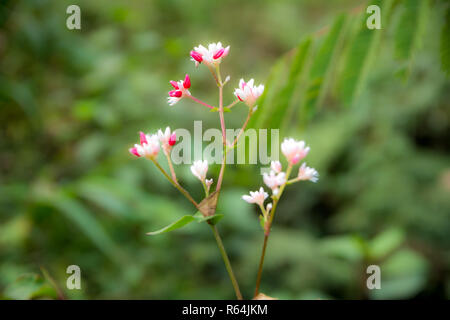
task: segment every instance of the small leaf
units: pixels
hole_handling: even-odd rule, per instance
[[[217,224],[223,217],[225,215],[221,214],[215,214],[211,216],[204,217],[201,212],[198,211],[195,215],[194,213],[194,217],[198,223],[208,221],[213,225]]]
[[[185,215],[178,220],[174,222],[163,228],[153,232],[148,232],[147,235],[155,235],[172,231],[180,228],[190,223],[196,219],[194,216],[190,215]]]

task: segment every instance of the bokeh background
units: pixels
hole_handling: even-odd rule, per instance
[[[207,68],[195,68],[188,55],[193,46],[219,41],[231,47],[230,55],[223,61],[222,70],[232,78],[225,92],[225,101],[232,101],[232,91],[241,76],[265,83],[274,64],[309,35],[319,42],[339,14],[364,15],[366,1],[304,0],[193,1],[189,0],[111,1],[2,0],[0,4],[0,297],[6,299],[54,298],[83,299],[233,299],[234,295],[210,230],[203,224],[193,223],[174,232],[152,237],[144,235],[194,211],[190,205],[148,162],[133,158],[126,150],[137,141],[138,130],[149,132],[169,125],[173,128],[192,128],[194,120],[203,120],[203,128],[219,127],[218,115],[185,100],[171,108],[166,104],[168,81],[182,79],[185,73],[190,73],[195,95],[214,104],[218,96]],[[405,61],[391,52],[396,51],[390,40],[396,36],[390,24],[382,25],[386,32],[357,102],[348,107],[334,90],[320,101],[322,106],[315,114],[283,128],[282,134],[306,140],[312,149],[307,162],[321,173],[319,183],[301,183],[288,188],[281,203],[269,243],[261,291],[281,299],[368,299],[450,298],[450,89],[450,84],[440,66],[449,33],[442,32],[448,2],[432,0],[415,53]],[[245,297],[252,297],[263,236],[255,208],[240,200],[241,195],[262,185],[258,166],[234,165],[228,167],[218,211],[226,215],[218,225]],[[182,184],[199,200],[203,189],[190,173],[188,164],[176,167]],[[366,267],[371,264],[381,265],[382,289],[370,291],[366,288]],[[79,265],[82,273],[82,290],[66,290],[67,265]],[[81,9],[81,30],[66,29],[66,7],[77,3]],[[228,127],[239,128],[247,112],[243,105],[226,114]],[[212,166],[209,172],[216,177],[220,166]],[[393,14],[392,24],[399,19],[401,12]],[[275,95],[273,102],[283,98],[282,92]],[[270,109],[266,102],[261,114]]]

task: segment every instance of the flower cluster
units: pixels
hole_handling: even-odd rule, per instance
[[[260,207],[262,214],[261,218],[262,224],[266,234],[268,235],[274,212],[271,212],[272,208],[276,206],[286,185],[301,181],[308,180],[317,183],[319,174],[315,169],[306,166],[304,162],[299,168],[297,176],[289,181],[288,179],[294,165],[307,156],[309,152],[310,148],[306,146],[305,141],[297,141],[291,138],[286,138],[281,145],[281,150],[285,157],[288,164],[286,172],[283,172],[282,164],[278,161],[271,161],[270,173],[263,173],[263,180],[266,186],[271,189],[273,201],[267,204],[266,208],[264,208],[264,202],[268,195],[262,186],[258,191],[250,192],[250,195],[243,195],[242,199],[249,203],[255,203]]]
[[[171,79],[170,84],[173,86],[174,90],[169,91],[169,95],[168,100],[169,105],[173,105],[175,104],[184,97],[188,95],[190,95],[190,93],[188,89],[190,88],[191,84],[190,78],[188,74],[186,74],[185,79],[177,82],[172,80]]]
[[[224,48],[220,42],[214,43],[209,44],[207,48],[201,45],[200,45],[190,52],[191,60],[195,62],[196,68],[201,62],[208,66],[212,65],[215,66],[219,65],[224,57],[228,55],[231,46]]]
[[[140,131],[140,143],[129,149],[130,153],[138,157],[145,157],[155,162],[166,177],[168,176],[162,168],[158,164],[156,159],[161,148],[166,156],[171,171],[172,181],[178,185],[174,169],[170,159],[170,152],[173,146],[176,142],[176,134],[167,127],[164,131],[160,129],[156,134],[145,134]],[[200,45],[195,47],[190,53],[191,59],[197,66],[202,63],[209,68],[219,87],[222,88],[229,81],[230,77],[226,77],[223,83],[218,66],[222,61],[230,52],[230,46],[224,47],[220,41],[206,46]],[[168,92],[167,102],[171,107],[184,98],[188,98],[214,111],[218,111],[223,114],[224,107],[222,103],[222,97],[220,97],[220,103],[221,109],[212,106],[191,95],[189,90],[191,87],[191,79],[187,73],[183,80],[176,81],[172,80],[169,82],[173,89]],[[237,99],[227,107],[227,111],[238,102],[244,102],[249,108],[249,118],[257,108],[255,105],[257,100],[262,94],[264,90],[264,85],[254,85],[254,79],[245,82],[242,78],[239,83],[239,87],[234,90],[234,94]],[[208,164],[206,160],[202,161],[195,161],[191,167],[192,174],[201,181],[205,190],[207,196],[214,179],[207,179]],[[284,173],[279,173],[275,178],[270,175],[267,179],[276,181],[271,183],[274,187],[283,183],[283,177]],[[219,179],[218,188],[219,190],[222,179]],[[241,130],[245,130],[246,122]],[[233,142],[236,143],[239,137]]]
[[[169,154],[172,147],[176,142],[176,134],[174,131],[173,134],[168,126],[163,133],[163,131],[160,128],[156,134],[146,134],[142,132],[139,133],[140,137],[140,143],[129,149],[130,153],[138,157],[145,157],[152,160],[155,160],[159,153],[161,147],[166,155]]]

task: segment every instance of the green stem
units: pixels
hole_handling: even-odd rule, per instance
[[[196,208],[198,208],[198,204],[197,203],[186,190],[182,187],[170,177],[167,173],[160,165],[155,159],[151,159],[152,161],[156,166],[163,174],[169,181],[175,187],[193,204]]]
[[[239,287],[238,283],[234,275],[229,259],[216,226],[210,224],[210,226],[212,230],[217,243],[218,247],[223,259],[226,268],[233,286],[236,296],[238,300],[242,300],[243,298],[241,293]]]
[[[264,259],[267,245],[268,239],[269,236],[267,235],[264,236],[264,241],[262,251],[262,253],[258,269],[257,279],[256,282],[256,286],[254,296],[255,298],[259,293],[259,291],[262,274]]]
[[[255,296],[259,295],[259,291],[262,274],[263,267],[268,240],[270,233],[270,229],[274,218],[277,205],[279,201],[287,183],[286,183],[281,186],[278,194],[274,200],[273,203],[273,207],[270,212],[270,216],[269,218],[267,230],[265,230],[264,241],[260,260],[259,264],[257,277],[255,291]],[[286,172],[286,179],[287,181],[292,170],[292,165],[289,165]]]

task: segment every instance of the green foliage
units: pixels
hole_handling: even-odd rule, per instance
[[[229,1],[132,1],[77,1],[82,9],[82,31],[68,31],[65,27],[67,1],[38,0],[17,2],[7,1],[0,6],[0,135],[0,297],[7,299],[59,298],[49,277],[37,276],[44,267],[68,299],[184,299],[188,298],[211,299],[234,298],[210,230],[201,215],[192,215],[193,208],[149,163],[130,156],[126,151],[136,140],[139,129],[148,132],[167,126],[190,129],[194,120],[203,120],[203,128],[218,127],[217,114],[185,102],[169,108],[165,101],[170,79],[177,80],[189,72],[194,94],[213,104],[216,98],[208,70],[194,67],[187,54],[194,45],[220,40],[232,48],[220,69],[232,78],[224,93],[226,103],[233,101],[232,91],[240,77],[253,78],[267,87],[250,124],[255,128],[281,128],[281,136],[290,135],[312,146],[307,162],[321,173],[318,184],[304,183],[287,188],[269,240],[262,290],[270,296],[295,299],[418,298],[450,298],[448,250],[450,222],[449,183],[449,82],[440,68],[449,73],[449,10],[446,1],[376,1],[381,6],[382,30],[367,30],[365,22],[368,15],[360,1],[305,0]],[[245,297],[252,295],[262,239],[256,209],[239,198],[260,186],[259,167],[228,165],[214,223],[221,219],[219,227]],[[175,167],[180,181],[200,201],[203,188],[190,174],[188,164]],[[364,288],[367,264],[381,264],[382,290],[369,291]],[[82,290],[65,290],[66,268],[75,263],[82,269]],[[148,238],[145,233],[183,218],[190,225],[166,236]],[[228,128],[240,128],[247,107],[238,105],[225,115]],[[418,22],[410,26],[405,15],[412,14]],[[210,167],[211,176],[217,177],[218,166]],[[400,72],[408,81],[396,77]]]
[[[441,41],[440,45],[441,55],[441,62],[443,71],[447,73],[448,76],[450,73],[450,35],[449,37],[450,31],[450,6],[448,6],[446,10],[445,19],[444,25],[443,25],[441,33]]]

